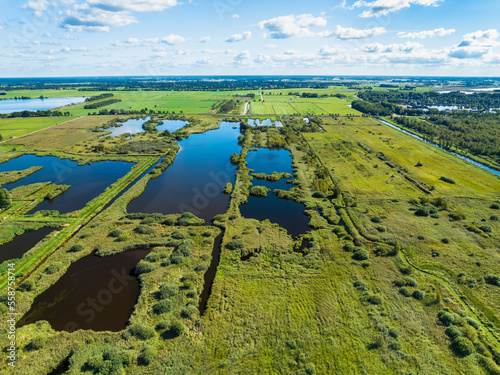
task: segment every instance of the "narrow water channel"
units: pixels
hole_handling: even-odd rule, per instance
[[[63,276],[51,287],[35,298],[31,308],[18,322],[19,327],[42,320],[47,320],[55,331],[73,332],[77,330],[109,331],[116,332],[125,329],[138,298],[140,290],[139,280],[134,273],[135,265],[149,253],[150,249],[134,249],[116,255],[101,257],[92,254],[79,260],[71,265]]]
[[[214,240],[214,247],[212,253],[212,258],[211,263],[208,269],[205,273],[204,278],[204,283],[203,290],[200,296],[199,310],[201,315],[203,316],[206,310],[209,297],[210,297],[212,288],[215,278],[218,266],[220,262],[221,250],[222,243],[224,235],[224,231]]]
[[[54,228],[41,228],[35,231],[27,231],[20,235],[15,237],[13,240],[2,245],[0,245],[0,264],[7,260],[17,259],[20,258],[32,248],[39,242],[55,230]]]

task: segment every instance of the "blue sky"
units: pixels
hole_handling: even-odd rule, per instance
[[[387,75],[500,76],[500,41],[499,26],[500,2],[496,0],[469,1],[465,0],[342,0],[333,1],[192,0],[2,0],[2,13],[0,17],[1,77],[89,76],[106,75],[246,75],[275,74],[335,75]]]

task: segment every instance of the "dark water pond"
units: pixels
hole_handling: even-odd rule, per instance
[[[158,178],[149,182],[143,194],[138,198],[130,202],[127,211],[131,213],[141,212],[146,213],[161,213],[166,214],[190,212],[209,222],[215,215],[224,213],[227,209],[230,197],[223,194],[226,183],[230,182],[234,184],[235,180],[236,167],[230,164],[230,156],[241,151],[238,143],[239,129],[233,129],[235,123],[222,122],[219,129],[200,134],[195,134],[180,142],[181,149],[172,165]]]
[[[268,219],[272,222],[287,230],[290,235],[295,236],[305,233],[312,229],[308,226],[309,218],[304,214],[305,206],[290,200],[280,199],[273,194],[274,189],[289,190],[293,185],[287,184],[285,178],[275,182],[253,179],[253,186],[265,186],[272,190],[266,198],[249,196],[248,203],[239,207],[242,216],[255,219],[262,221]],[[247,156],[248,168],[255,170],[255,173],[263,173],[270,174],[273,172],[285,172],[293,174],[292,165],[292,158],[290,152],[286,150],[266,149],[258,149],[258,151],[249,152]]]
[[[73,104],[84,102],[85,97],[65,97],[61,98],[48,98],[42,99],[38,98],[34,99],[12,99],[0,100],[0,113],[2,114],[15,112],[22,111],[27,111],[48,110],[57,108],[68,105]]]
[[[16,259],[20,258],[27,252],[32,248],[39,242],[56,229],[53,228],[42,228],[35,231],[28,231],[16,237],[11,241],[0,246],[0,264],[7,260]]]
[[[122,330],[126,327],[139,295],[140,289],[139,281],[133,272],[137,263],[145,257],[151,250],[135,249],[111,256],[101,257],[90,255],[72,264],[64,275],[50,288],[34,299],[31,309],[17,322],[19,327],[42,320],[48,321],[54,330],[72,332],[78,330],[109,331],[117,332]]]
[[[33,155],[24,155],[0,165],[0,172],[19,170],[23,170],[35,166],[42,166],[43,169],[14,183],[3,186],[9,190],[21,186],[42,182],[48,182],[72,186],[65,193],[52,200],[48,200],[43,202],[29,213],[33,213],[42,210],[56,210],[62,213],[66,213],[81,209],[85,206],[85,204],[96,197],[101,193],[110,185],[128,173],[132,167],[133,163],[120,162],[114,161],[103,161],[79,166],[77,162],[65,159],[65,160],[49,156],[40,157]]]

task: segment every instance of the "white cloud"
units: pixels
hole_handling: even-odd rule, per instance
[[[173,7],[180,3],[176,0],[87,0],[88,4],[104,10],[113,11],[123,11],[125,10],[130,11],[141,12],[158,11],[162,11],[168,8]]]
[[[288,50],[283,53],[286,55],[298,55],[299,53],[299,51],[295,50]]]
[[[242,34],[234,34],[230,37],[225,40],[225,42],[233,43],[234,42],[239,42],[250,39],[252,35],[253,34],[249,31],[247,31]]]
[[[315,17],[310,14],[304,14],[296,16],[292,14],[292,15],[278,17],[263,21],[258,24],[259,28],[265,29],[269,32],[265,34],[265,37],[276,39],[284,39],[296,36],[297,37],[304,37],[317,35],[309,28],[317,26],[326,26],[327,20],[322,17]]]
[[[128,12],[120,11],[116,12],[82,6],[81,9],[74,10],[66,12],[66,17],[63,22],[64,27],[72,31],[96,31],[105,32],[109,31],[111,27],[119,27],[124,26],[138,22],[136,18],[132,16]]]
[[[0,26],[0,30],[4,28],[4,27],[1,23]]]
[[[202,65],[207,65],[212,63],[213,62],[209,59],[204,57],[199,59],[195,62],[195,64]]]
[[[456,48],[452,48],[448,55],[450,57],[460,59],[475,59],[480,58],[489,53],[490,49],[482,47],[463,48],[459,47],[454,47]]]
[[[49,4],[48,0],[30,0],[29,2],[23,5],[23,8],[33,10],[35,14],[37,17],[41,17],[43,13],[47,8]]]
[[[83,51],[87,51],[87,48],[85,47],[73,47],[65,46],[59,51],[62,52],[68,52]]]
[[[148,38],[141,40],[141,39],[130,37],[132,38],[128,38],[126,41],[120,42],[122,41],[117,41],[112,45],[117,46],[146,46],[159,43],[160,39],[160,38],[157,37],[153,38]]]
[[[438,6],[440,2],[445,0],[378,0],[369,2],[365,1],[358,1],[351,7],[348,8],[350,9],[362,7],[368,7],[369,9],[363,12],[360,16],[365,18],[372,17],[376,16],[377,17],[386,15],[404,8],[408,8],[413,5],[430,6]]]
[[[231,17],[235,19],[239,19],[241,17],[237,14],[233,14]]]
[[[246,50],[242,52],[234,57],[233,60],[236,63],[243,63],[248,62],[251,58],[251,56],[248,50]]]
[[[335,31],[329,31],[321,32],[317,35],[324,37],[330,37],[334,36],[342,40],[363,39],[372,37],[377,36],[383,34],[387,32],[384,27],[379,27],[368,29],[356,29],[351,27],[347,28],[337,25]]]
[[[341,53],[341,49],[338,47],[330,47],[326,45],[320,49],[319,54],[322,56],[331,56],[338,55]]]
[[[463,41],[457,46],[450,49],[448,56],[453,58],[462,59],[478,59],[484,56],[492,53],[493,47],[500,45],[500,43],[496,40],[500,35],[496,29],[490,29],[485,31],[481,30],[463,35]]]
[[[181,56],[184,55],[190,55],[191,51],[189,50],[182,50],[180,49],[176,51],[176,54]]]
[[[174,45],[180,43],[185,42],[185,38],[179,35],[171,34],[171,35],[161,38],[161,40],[162,42],[170,45]]]
[[[207,43],[211,41],[213,39],[209,36],[207,36],[202,38],[198,41],[201,43]]]
[[[218,49],[214,50],[210,49],[205,49],[201,51],[203,52],[201,53],[208,54],[229,54],[236,53],[237,51],[229,49]]]
[[[379,43],[373,43],[362,46],[361,49],[363,52],[374,53],[401,52],[411,52],[418,49],[422,49],[424,47],[422,44],[413,42],[407,42],[403,44],[397,44],[383,45]]]
[[[263,46],[265,47],[263,48],[268,49],[274,49],[278,48],[278,45],[274,44],[268,44]]]
[[[440,37],[449,35],[453,34],[457,30],[453,29],[450,29],[439,28],[432,30],[428,30],[417,32],[401,32],[397,34],[398,37],[403,38],[423,39],[428,38],[432,38],[438,36]]]
[[[467,34],[463,36],[463,40],[459,46],[459,47],[480,46],[484,46],[488,47],[500,45],[496,40],[500,35],[496,29],[490,29],[485,31],[479,30],[475,32]]]

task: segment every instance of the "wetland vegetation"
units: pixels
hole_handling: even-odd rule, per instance
[[[396,106],[411,101],[457,106],[451,99],[437,103],[436,82],[414,78],[402,84],[396,79],[275,79],[243,77],[236,80],[209,81],[174,78],[168,82],[135,79],[125,82],[120,78],[57,81],[34,80],[28,89],[11,80],[0,82],[5,97],[83,97],[82,102],[60,109],[69,116],[42,117],[42,113],[0,119],[0,287],[6,291],[8,267],[16,268],[16,348],[20,374],[142,374],[276,373],[291,374],[500,374],[500,177],[450,153],[462,152],[489,166],[498,167],[498,112],[396,112]],[[381,122],[379,116],[440,144],[441,149]],[[474,80],[437,79],[443,88],[475,85]],[[453,97],[495,104],[496,94],[481,93],[477,98]],[[4,319],[9,312],[8,295],[0,293],[0,311]],[[98,105],[100,113],[88,113],[87,105]],[[2,349],[9,347],[2,325]],[[1,361],[0,372],[7,370],[7,362]]]

